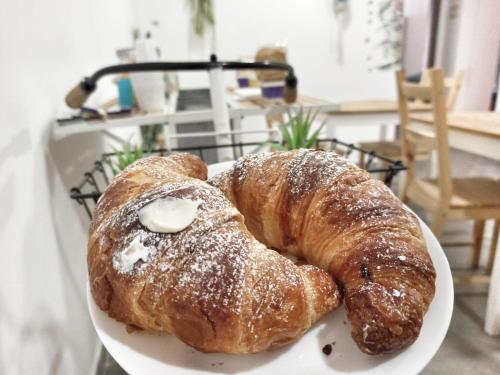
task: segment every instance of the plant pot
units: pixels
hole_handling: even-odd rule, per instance
[[[262,97],[269,99],[272,99],[283,98],[284,94],[284,85],[282,81],[277,81],[275,82],[269,82],[261,83],[261,87]]]
[[[141,110],[147,112],[160,112],[164,110],[166,105],[165,92],[165,85],[162,72],[156,72],[152,73],[131,73],[130,76],[136,99]]]

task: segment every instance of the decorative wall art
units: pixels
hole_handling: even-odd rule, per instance
[[[398,69],[401,65],[402,59],[403,33],[404,27],[403,4],[403,0],[370,0],[367,2],[368,10],[368,33],[365,38],[367,67],[370,72],[374,70],[383,70]]]

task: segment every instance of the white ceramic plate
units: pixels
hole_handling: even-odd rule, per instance
[[[96,306],[89,290],[87,296],[90,313],[96,330],[103,344],[116,361],[130,374],[187,374],[192,375],[220,373],[272,375],[284,373],[288,375],[299,374],[343,374],[347,373],[364,374],[415,374],[421,371],[436,353],[442,342],[448,329],[452,313],[453,303],[453,284],[449,265],[441,247],[427,226],[421,223],[428,248],[437,273],[435,297],[425,317],[423,327],[419,337],[413,345],[404,351],[395,354],[380,356],[371,356],[361,353],[350,336],[350,326],[343,307],[333,312],[314,325],[298,342],[276,351],[250,355],[240,355],[206,354],[198,352],[184,344],[173,336],[156,336],[144,333],[127,334],[124,325],[110,318]],[[209,177],[229,167],[233,162],[227,162],[209,166]],[[332,353],[328,356],[322,353],[322,346],[335,341]]]

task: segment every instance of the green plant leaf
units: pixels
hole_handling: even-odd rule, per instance
[[[143,156],[143,148],[139,145],[133,146],[129,143],[125,143],[122,147],[122,150],[117,150],[116,148],[112,148],[115,154],[115,162],[110,158],[106,157],[104,161],[109,165],[113,174],[115,175],[137,160],[141,159]]]
[[[117,166],[119,167],[125,163],[125,156],[124,151],[118,151],[117,156],[116,154],[117,160]]]
[[[294,119],[294,126],[296,135],[296,139],[295,144],[296,148],[302,148],[305,140],[308,134],[304,134],[305,127],[304,124],[304,114],[302,108],[300,108],[296,115]]]
[[[303,147],[307,149],[307,146],[309,135],[312,125],[314,121],[314,115],[311,117],[312,110],[308,110],[305,117],[303,121]]]
[[[293,140],[289,132],[286,124],[281,124],[280,127],[280,131],[281,129],[282,136],[288,148],[289,149],[293,149],[294,145]]]
[[[304,113],[302,106],[300,109],[298,118],[297,118],[299,130],[300,144],[300,148],[304,147],[307,141],[310,125],[308,121],[309,113],[310,112]]]
[[[133,161],[141,159],[143,156],[143,151],[141,146],[137,145],[134,151],[133,156]]]
[[[288,121],[280,123],[280,129],[282,136],[288,150],[303,148],[310,148],[314,146],[325,123],[324,121],[315,132],[310,135],[311,130],[319,113],[319,109],[315,111],[309,110],[305,111],[301,106],[294,114],[288,108],[287,111]]]
[[[312,148],[314,145],[315,147],[316,142],[321,131],[325,124],[325,122],[323,122],[320,126],[312,135],[309,139],[306,145],[306,148]]]
[[[292,131],[291,135],[293,143],[293,146],[292,146],[294,149],[300,147],[300,138],[299,134],[300,128],[299,130],[298,122],[295,120],[294,120],[291,125],[291,131]]]

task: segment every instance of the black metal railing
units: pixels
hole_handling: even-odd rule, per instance
[[[318,139],[316,147],[321,149],[335,151],[339,154],[352,160],[358,155],[358,164],[363,163],[362,167],[372,174],[379,174],[384,183],[390,187],[395,176],[400,172],[407,169],[402,162],[403,161],[390,159],[378,154],[373,151],[365,150],[351,143],[346,143],[334,138],[335,139]],[[89,171],[84,173],[83,179],[80,184],[74,187],[70,191],[70,197],[83,207],[90,218],[92,217],[92,211],[99,198],[113,177],[113,174],[109,165],[117,153],[106,153],[102,155],[101,159],[95,162],[93,168]],[[236,143],[224,145],[199,146],[173,149],[159,149],[149,152],[148,155],[167,155],[173,152],[189,152],[198,155],[203,161],[206,152],[216,149],[227,148],[232,148],[234,159],[243,156],[248,147],[257,148],[266,144],[256,142],[252,143]]]

